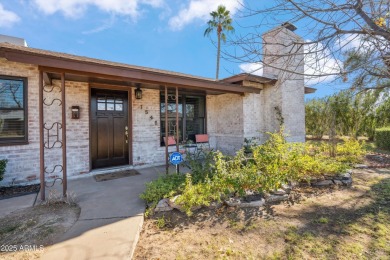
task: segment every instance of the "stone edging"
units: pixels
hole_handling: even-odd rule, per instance
[[[259,198],[259,195],[256,195],[250,192],[249,191],[245,198],[233,197],[223,201],[222,203],[214,202],[211,203],[210,208],[217,208],[224,204],[231,207],[250,208],[258,208],[270,204],[278,203],[284,201],[288,201],[290,192],[296,187],[303,186],[310,186],[316,188],[327,188],[333,186],[346,186],[348,187],[352,185],[352,169],[347,172],[336,176],[327,176],[322,179],[314,180],[315,181],[297,183],[283,184],[281,188],[272,192],[269,194],[264,194],[264,196]],[[170,211],[174,209],[182,210],[181,206],[175,203],[176,199],[181,195],[179,195],[172,198],[165,198],[159,201],[155,209],[155,212],[159,212]],[[257,196],[257,198],[252,201],[248,201],[244,200],[247,199],[252,196]],[[198,207],[191,210],[194,211],[202,207]]]

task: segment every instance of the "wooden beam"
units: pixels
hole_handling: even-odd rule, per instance
[[[52,85],[52,80],[50,76],[49,76],[47,72],[43,72],[43,80],[46,86],[47,85]]]
[[[45,179],[44,158],[44,131],[43,127],[44,123],[43,102],[43,87],[44,89],[43,82],[43,73],[41,70],[39,73],[39,126],[40,146],[40,186],[41,200],[45,202]]]
[[[63,176],[62,180],[63,188],[63,197],[67,197],[67,162],[66,131],[66,96],[65,79],[65,75],[63,72],[61,75],[61,86],[62,92],[61,90],[62,98],[62,149],[62,170]]]

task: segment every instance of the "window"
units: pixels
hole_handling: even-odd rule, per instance
[[[13,144],[28,143],[27,133],[27,78],[0,76],[0,144]]]
[[[168,100],[167,109],[165,107],[165,98],[164,93],[161,93],[160,98],[160,105],[161,133],[160,131],[161,139],[161,145],[165,145],[163,141],[167,131],[169,136],[176,136],[176,131],[180,132],[179,133],[179,142],[182,143],[191,140],[195,143],[195,134],[205,134],[205,96],[187,95],[179,95],[178,106],[178,111],[179,117],[178,126],[176,126],[176,98],[175,94],[168,94]],[[166,132],[165,126],[165,116],[166,110],[168,114],[168,128]]]
[[[121,98],[109,97],[103,96],[101,96],[97,98],[97,110],[102,111],[123,111],[123,99]]]

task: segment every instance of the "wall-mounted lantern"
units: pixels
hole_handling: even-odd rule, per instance
[[[80,107],[78,106],[73,106],[71,107],[72,115],[72,119],[79,119],[80,117]]]
[[[137,83],[139,84],[136,84],[137,89],[136,87],[135,92],[135,98],[138,99],[142,99],[142,90],[140,89],[140,85],[142,84]]]

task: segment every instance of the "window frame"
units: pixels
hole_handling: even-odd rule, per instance
[[[186,98],[189,96],[195,97],[199,97],[203,98],[204,104],[203,102],[204,116],[202,117],[197,117],[199,118],[203,118],[203,134],[207,134],[207,116],[206,95],[204,94],[185,92],[179,93],[179,98],[181,98],[181,102],[179,102],[179,106],[182,105],[182,117],[179,116],[179,123],[181,120],[180,127],[183,129],[181,134],[183,139],[178,145],[185,144],[183,141],[187,131],[187,114],[186,109],[187,111],[187,105]],[[162,124],[162,121],[165,121],[165,115],[164,118],[161,112],[162,112],[162,104],[166,102],[165,101],[162,97],[166,94],[162,91],[160,91],[160,124]],[[160,147],[164,147],[165,145],[163,139],[163,133],[162,131],[163,125],[160,125]],[[168,93],[168,95],[172,95],[175,96],[175,93]]]
[[[23,104],[24,126],[24,136],[22,137],[0,137],[0,146],[22,145],[27,144],[28,144],[28,90],[28,78],[26,77],[13,76],[5,75],[0,75],[0,80],[15,80],[22,81],[23,83]],[[0,106],[0,110],[8,110],[3,108],[1,108]],[[13,109],[8,109],[11,110]]]

